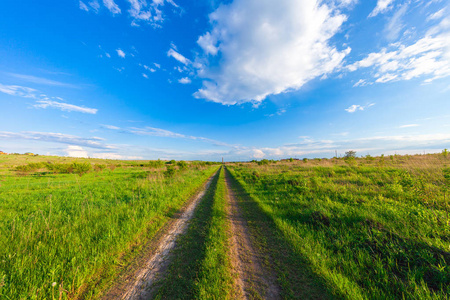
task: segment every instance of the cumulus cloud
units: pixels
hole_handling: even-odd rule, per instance
[[[116,49],[117,55],[122,58],[125,58],[126,55],[124,51],[120,49]]]
[[[191,83],[191,79],[187,77],[185,77],[178,80],[178,82],[182,84],[189,84]]]
[[[81,147],[79,146],[70,145],[63,151],[70,157],[78,157],[87,158],[88,156],[88,152]]]
[[[377,3],[376,7],[374,9],[369,15],[369,17],[374,17],[379,14],[382,13],[384,13],[388,11],[393,8],[392,3],[396,0],[378,0]]]
[[[408,80],[421,77],[425,79],[424,82],[430,82],[436,79],[450,76],[450,16],[441,21],[441,23],[433,27],[426,33],[424,37],[409,45],[405,45],[401,43],[392,44],[378,52],[371,53],[365,58],[347,66],[348,71],[354,71],[364,68],[371,68],[375,71],[374,76],[377,82],[382,83],[401,80]]]
[[[53,108],[69,112],[78,112],[90,114],[96,114],[98,110],[99,109],[89,108],[83,107],[67,103],[54,101],[50,100],[38,100],[34,106],[36,108]]]
[[[340,50],[331,44],[330,40],[340,29],[347,17],[336,7],[317,0],[301,0],[297,1],[285,0],[276,1],[266,0],[236,0],[229,4],[222,5],[210,15],[211,30],[198,38],[197,44],[203,49],[203,56],[195,60],[199,77],[204,78],[203,87],[195,93],[195,97],[225,104],[233,104],[247,102],[260,102],[270,95],[277,94],[299,89],[310,80],[331,73],[340,67],[345,56],[350,52],[350,48]],[[342,5],[351,3],[354,1],[341,1]],[[172,48],[171,53],[176,53]]]

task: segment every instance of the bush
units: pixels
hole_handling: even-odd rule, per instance
[[[175,167],[172,165],[168,166],[167,167],[167,168],[165,172],[164,171],[164,176],[167,178],[171,178],[175,175],[176,171]]]
[[[71,166],[72,168],[72,172],[81,176],[87,173],[92,169],[92,165],[91,164],[87,162],[81,163],[74,162]]]
[[[179,161],[177,164],[181,170],[185,170],[188,169],[188,164],[184,161]]]

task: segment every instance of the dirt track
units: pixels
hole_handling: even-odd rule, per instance
[[[239,287],[241,299],[280,299],[280,291],[273,274],[263,266],[264,256],[256,250],[253,244],[252,237],[248,227],[247,221],[243,216],[238,203],[238,198],[237,191],[233,189],[229,173],[225,171],[225,178],[228,191],[228,195],[230,207],[228,216],[231,226],[231,258],[233,267],[237,274],[236,282]]]
[[[152,292],[152,284],[158,276],[161,276],[168,264],[170,259],[169,254],[171,250],[175,247],[177,238],[180,234],[184,233],[194,213],[196,207],[203,197],[208,189],[214,177],[217,173],[210,177],[204,187],[194,198],[188,205],[182,213],[180,217],[170,224],[166,230],[155,243],[157,246],[150,257],[142,262],[136,271],[123,280],[126,282],[120,284],[109,291],[107,295],[103,298],[104,300],[115,299],[131,300],[150,299]]]

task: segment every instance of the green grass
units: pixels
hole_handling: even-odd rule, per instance
[[[231,172],[243,187],[257,207],[253,211],[261,210],[274,224],[276,234],[289,245],[283,248],[296,254],[299,260],[304,260],[311,271],[335,295],[350,299],[391,299],[412,298],[447,299],[450,292],[450,230],[448,222],[448,180],[445,176],[448,172],[448,161],[440,156],[401,157],[397,156],[380,163],[381,157],[374,160],[357,159],[350,164],[342,160],[284,163],[266,165],[248,164],[231,167]],[[294,284],[289,275],[289,269],[278,268],[278,276],[284,291]],[[274,256],[284,250],[275,250]]]
[[[232,284],[231,265],[229,258],[228,226],[226,212],[227,207],[226,196],[226,191],[223,168],[213,181],[209,189],[198,206],[185,235],[181,236],[177,242],[177,247],[173,250],[172,257],[166,276],[156,284],[159,288],[155,295],[155,299],[233,299],[234,292]]]
[[[110,285],[121,270],[155,234],[185,203],[218,167],[192,165],[184,170],[178,170],[173,177],[167,178],[163,175],[165,168],[156,169],[141,167],[139,163],[117,163],[111,168],[96,172],[92,171],[82,176],[75,174],[56,174],[46,171],[31,172],[19,177],[14,170],[15,165],[10,156],[6,165],[1,166],[3,174],[0,179],[0,299],[59,299],[96,298]],[[113,162],[96,160],[96,162],[109,165]],[[69,158],[66,162],[75,161]],[[49,156],[44,160],[52,160]],[[36,156],[29,159],[37,160]],[[58,162],[64,159],[58,157]]]

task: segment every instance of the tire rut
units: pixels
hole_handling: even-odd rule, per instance
[[[120,284],[109,291],[102,299],[105,300],[119,299],[126,300],[138,300],[151,298],[152,292],[152,286],[156,279],[162,276],[170,262],[170,252],[176,245],[177,238],[185,232],[197,206],[205,195],[209,188],[214,178],[219,173],[215,172],[207,181],[203,188],[193,199],[181,213],[179,217],[171,223],[157,241],[153,243],[156,247],[149,259],[145,259],[141,261],[137,270],[130,276],[130,275]]]
[[[231,226],[231,235],[230,239],[231,249],[231,259],[233,267],[237,274],[236,283],[239,287],[239,295],[240,299],[281,299],[280,294],[280,289],[276,282],[276,276],[269,271],[262,262],[267,259],[263,254],[256,250],[248,224],[239,206],[237,193],[233,187],[229,173],[225,169],[225,179],[228,192],[229,208],[228,216]]]

